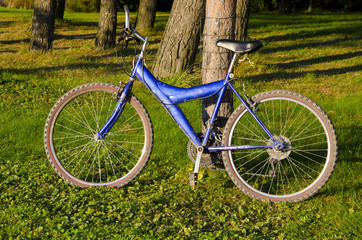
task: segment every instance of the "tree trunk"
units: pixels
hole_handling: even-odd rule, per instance
[[[358,0],[346,0],[345,3],[345,9],[349,10],[350,11],[356,11],[361,10],[361,6],[360,8],[361,5],[358,5]]]
[[[98,26],[98,31],[96,36],[95,45],[96,49],[99,50],[103,50],[111,48],[115,46],[116,36],[117,14],[117,0],[101,0],[100,13],[99,21]]]
[[[157,53],[153,68],[153,74],[157,77],[167,77],[172,75],[177,72],[181,72],[187,70],[194,62],[197,51],[197,47],[199,43],[200,31],[201,27],[200,20],[203,19],[205,12],[205,0],[175,0],[173,4],[169,19]]]
[[[202,81],[204,84],[216,81],[224,78],[227,72],[230,61],[230,51],[224,49],[216,46],[216,41],[220,39],[234,39],[235,35],[235,26],[236,0],[206,0],[206,13],[204,31],[203,48]],[[214,125],[221,134],[228,118],[231,114],[233,110],[232,91],[227,89],[226,94],[222,103],[214,124]],[[204,125],[210,118],[218,96],[214,96],[214,97],[203,99],[202,105],[203,105],[202,113]]]
[[[309,0],[309,3],[307,12],[310,13],[312,12],[312,6],[313,0]]]
[[[54,28],[55,12],[55,8],[56,0],[36,0],[34,3],[34,9],[32,21],[32,32],[30,42],[30,50],[38,50],[47,51],[51,49],[53,40]]]
[[[64,18],[65,4],[65,0],[56,0],[56,5],[55,18],[58,19],[63,20]]]
[[[153,28],[155,20],[157,0],[140,0],[136,23],[136,28],[138,31],[142,31],[144,29],[149,28]]]
[[[248,24],[250,10],[250,6],[251,0],[237,0],[236,14],[237,18],[236,17],[235,35],[235,39],[238,40],[244,41],[246,40]]]
[[[280,13],[284,13],[284,4],[285,0],[281,0],[280,7],[279,6],[279,11]]]

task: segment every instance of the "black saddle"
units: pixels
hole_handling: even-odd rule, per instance
[[[237,53],[250,53],[254,52],[263,46],[261,42],[257,40],[255,41],[238,41],[234,40],[220,39],[222,40],[218,40],[216,43],[217,46],[222,47]]]

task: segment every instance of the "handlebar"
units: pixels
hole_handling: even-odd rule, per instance
[[[125,34],[127,34],[127,37],[129,37],[133,36],[137,39],[143,42],[147,41],[146,40],[146,38],[144,37],[138,32],[136,30],[132,25],[130,22],[129,13],[129,9],[127,5],[124,5],[125,17],[125,28],[123,32],[122,31],[121,36],[118,41],[120,41]]]
[[[125,27],[126,31],[128,29],[130,29],[130,25],[129,14],[129,9],[127,5],[124,5],[125,15]]]

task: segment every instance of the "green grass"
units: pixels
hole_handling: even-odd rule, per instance
[[[107,238],[126,239],[236,239],[240,238],[261,239],[361,239],[361,110],[361,86],[362,18],[360,14],[323,13],[312,15],[297,14],[291,15],[276,15],[269,13],[251,15],[249,33],[250,38],[262,40],[264,47],[250,58],[257,66],[252,67],[245,63],[239,64],[235,75],[244,78],[249,95],[272,89],[286,89],[300,92],[314,99],[328,112],[336,127],[340,149],[339,160],[332,178],[321,191],[309,200],[295,204],[259,202],[249,198],[236,188],[225,173],[202,169],[199,188],[193,189],[188,185],[188,175],[193,166],[186,153],[187,139],[162,108],[138,82],[133,89],[149,111],[155,130],[155,146],[148,165],[139,177],[129,186],[119,189],[80,189],[69,186],[55,174],[48,163],[43,148],[43,129],[48,112],[57,99],[72,87],[89,82],[110,82],[115,84],[128,78],[120,72],[113,51],[94,51],[93,44],[97,28],[98,14],[66,13],[65,21],[56,23],[56,37],[52,53],[28,52],[32,11],[0,8],[0,219],[0,239],[50,238],[65,239]],[[157,49],[168,15],[162,13],[157,15],[156,30],[147,32],[151,39],[150,49]],[[183,108],[197,130],[199,125],[199,102],[182,104]],[[191,81],[177,79],[164,80],[182,85]],[[119,14],[120,23],[123,16]],[[243,89],[240,82],[238,88]]]

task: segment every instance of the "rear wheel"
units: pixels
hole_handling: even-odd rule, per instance
[[[96,135],[112,114],[117,103],[114,99],[118,90],[118,86],[106,83],[92,83],[80,86],[71,90],[58,100],[52,109],[46,121],[44,139],[46,154],[51,165],[60,176],[71,185],[83,187],[122,186],[133,180],[145,166],[151,153],[153,142],[153,129],[148,113],[142,104],[135,96],[131,95],[119,119],[104,139],[99,140]]]
[[[233,182],[248,195],[259,200],[282,201],[301,201],[310,197],[322,188],[333,172],[337,156],[337,139],[334,126],[324,110],[316,103],[310,99],[298,93],[287,91],[269,91],[254,96],[253,100],[257,106],[256,114],[274,135],[275,140],[283,142],[284,148],[281,152],[275,149],[259,149],[243,151],[227,151],[223,152],[224,165]],[[227,123],[223,136],[223,146],[242,145],[269,145],[273,143],[242,104],[234,112]]]

